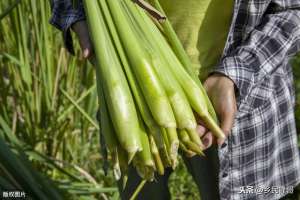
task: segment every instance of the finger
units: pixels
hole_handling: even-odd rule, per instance
[[[76,34],[79,40],[80,45],[82,52],[82,57],[86,59],[90,58],[91,57],[93,52],[92,49],[92,45],[90,39],[89,33],[88,31],[88,27],[86,21],[82,20],[77,22],[73,25],[72,24],[72,28]]]
[[[92,55],[92,47],[91,42],[88,36],[84,35],[80,36],[79,35],[79,40],[82,52],[82,55],[84,59],[87,59],[91,57]]]
[[[197,125],[197,129],[196,127],[197,131],[197,132],[200,138],[207,132],[207,130],[204,126],[200,125]]]
[[[208,132],[203,136],[202,141],[204,146],[204,150],[210,147],[213,143],[213,136],[211,132]]]
[[[84,48],[83,51],[83,58],[86,59],[90,58],[91,56],[91,49],[89,48]]]

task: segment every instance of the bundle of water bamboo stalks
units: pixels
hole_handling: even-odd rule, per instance
[[[203,88],[198,78],[190,72],[188,59],[179,42],[170,24],[167,20],[160,24],[151,18],[144,9],[131,0],[85,0],[84,4],[91,36],[95,51],[97,84],[100,107],[100,127],[106,143],[108,151],[113,161],[114,171],[117,178],[123,177],[126,181],[128,165],[132,163],[141,177],[147,180],[153,180],[155,172],[163,174],[166,167],[176,167],[177,163],[178,152],[179,148],[189,156],[197,155],[203,155],[202,150],[203,146],[201,140],[196,131],[197,123],[195,115],[218,137],[225,137],[218,125],[215,113]],[[159,2],[155,0],[154,5],[160,10]]]

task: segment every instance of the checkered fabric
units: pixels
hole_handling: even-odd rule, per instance
[[[217,72],[223,73],[233,80],[238,90],[238,111],[232,131],[223,148],[219,148],[220,170],[219,176],[220,180],[219,185],[221,198],[226,200],[255,199],[273,200],[278,199],[287,193],[300,182],[300,167],[299,152],[297,145],[296,132],[294,114],[295,97],[294,93],[292,69],[288,61],[300,48],[300,0],[236,0],[231,28],[221,62],[216,68]]]
[[[219,176],[220,180],[219,185],[221,199],[227,200],[254,199],[275,200],[281,198],[300,182],[300,158],[297,144],[294,111],[295,100],[292,70],[288,60],[300,49],[300,0],[236,0],[231,27],[222,58],[215,71],[226,75],[233,80],[237,88],[238,113],[230,135],[223,146],[219,148],[220,171]],[[58,28],[64,31],[64,35],[68,49],[72,51],[71,41],[67,29],[76,21],[84,19],[82,4],[75,10],[68,0],[52,0],[53,15],[50,22]]]

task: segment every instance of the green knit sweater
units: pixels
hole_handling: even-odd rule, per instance
[[[218,62],[222,54],[227,37],[233,12],[233,6],[234,0],[161,0],[161,3],[177,34],[188,54],[189,55],[196,73],[200,73],[199,75],[202,80],[206,78],[208,74]]]

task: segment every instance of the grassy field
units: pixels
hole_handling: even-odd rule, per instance
[[[23,1],[5,17],[1,20],[1,13],[4,13],[9,6],[13,5],[14,0],[0,1],[0,117],[0,191],[9,188],[26,189],[35,193],[38,198],[43,194],[64,199],[58,193],[66,194],[71,199],[118,199],[118,195],[115,182],[111,172],[106,177],[102,169],[103,160],[100,153],[99,140],[99,129],[96,117],[96,113],[98,105],[93,69],[87,62],[70,56],[63,47],[62,34],[49,25],[50,8],[45,0],[31,0]],[[172,175],[170,179],[170,190],[175,200],[194,199],[199,199],[197,189],[191,178],[187,173],[184,165],[180,164],[177,170]],[[300,100],[300,59],[295,59],[295,71],[297,96]],[[296,115],[298,122],[300,122],[300,110],[298,105]],[[30,184],[25,188],[21,187],[23,183]],[[78,46],[76,42],[76,54],[79,55]],[[34,177],[29,180],[30,176]]]

